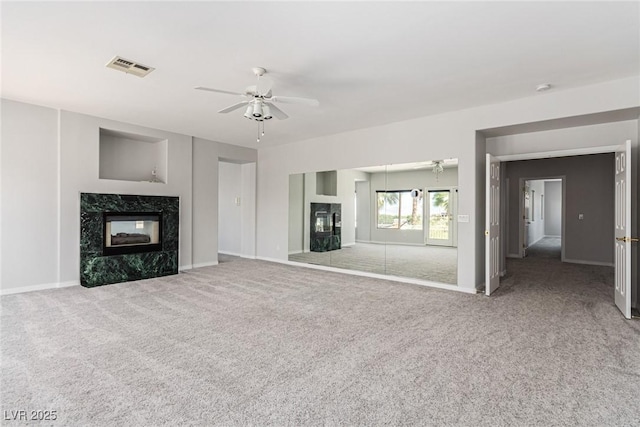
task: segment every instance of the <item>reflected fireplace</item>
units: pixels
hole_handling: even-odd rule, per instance
[[[162,213],[158,212],[103,212],[104,223],[103,244],[103,255],[114,255],[153,252],[162,250]]]

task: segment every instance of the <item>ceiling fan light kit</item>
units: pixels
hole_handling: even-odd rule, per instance
[[[260,122],[272,119],[274,116],[282,121],[289,117],[286,113],[273,104],[278,102],[283,103],[304,105],[311,106],[318,106],[319,102],[313,99],[294,97],[273,96],[271,89],[271,82],[261,78],[267,72],[265,68],[259,67],[255,67],[251,69],[258,79],[256,86],[248,86],[243,93],[234,92],[225,90],[202,87],[197,87],[194,89],[226,94],[242,96],[249,99],[219,110],[218,113],[228,113],[243,107],[247,105],[244,115],[245,118]],[[261,134],[264,135],[264,127]]]

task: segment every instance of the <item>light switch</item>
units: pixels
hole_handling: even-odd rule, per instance
[[[461,223],[468,223],[469,221],[469,215],[458,215],[458,222]]]
[[[584,219],[584,215],[585,214],[581,213],[578,215],[578,219],[580,220],[583,220]]]

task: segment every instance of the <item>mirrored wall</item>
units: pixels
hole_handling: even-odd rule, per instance
[[[457,159],[440,160],[329,171],[316,171],[291,175],[289,181],[289,261],[412,278],[453,285],[457,284],[457,242],[458,164]]]

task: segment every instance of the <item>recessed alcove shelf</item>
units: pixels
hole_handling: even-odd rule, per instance
[[[167,155],[168,141],[164,139],[101,128],[99,128],[99,179],[105,179],[140,182],[167,183]]]

